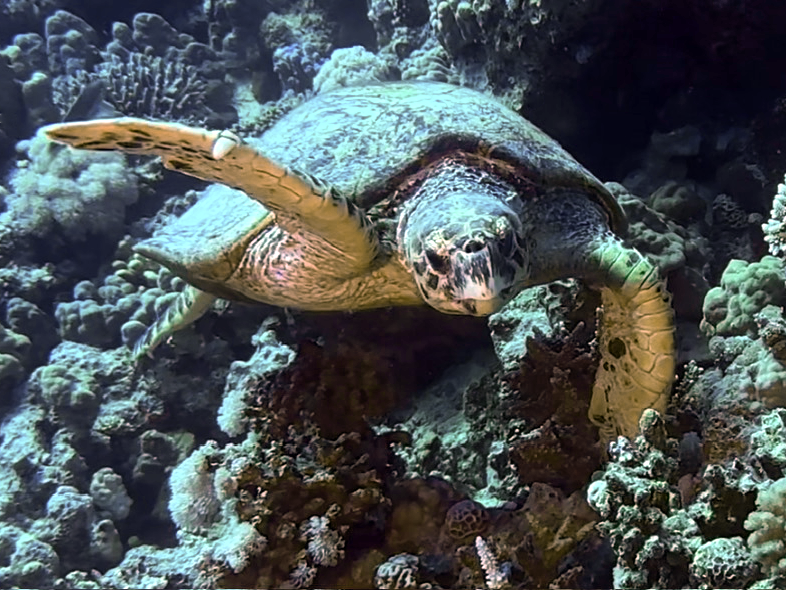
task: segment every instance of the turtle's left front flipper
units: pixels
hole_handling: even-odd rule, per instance
[[[345,198],[315,179],[288,169],[267,158],[232,132],[208,130],[175,123],[157,122],[134,118],[118,118],[55,124],[44,127],[44,133],[52,140],[82,149],[99,150],[116,150],[130,153],[160,156],[166,167],[210,182],[219,182],[243,191],[275,214],[277,224],[288,233],[307,232],[322,237],[334,252],[334,258],[341,259],[344,264],[335,266],[338,275],[349,275],[365,273],[378,253],[378,242],[365,215]]]
[[[652,408],[662,413],[666,409],[675,375],[676,356],[675,352],[674,317],[670,296],[655,266],[637,251],[627,247],[615,236],[607,233],[595,246],[592,258],[598,272],[603,304],[602,317],[599,328],[600,365],[596,377],[590,409],[590,419],[600,427],[602,440],[610,441],[620,434],[632,439],[638,434],[640,416],[645,409]]]

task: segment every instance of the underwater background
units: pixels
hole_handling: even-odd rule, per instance
[[[762,0],[185,0],[0,0],[0,588],[512,588],[773,588],[786,586],[786,186],[786,3]],[[129,347],[175,298],[185,282],[131,248],[180,215],[204,193],[207,184],[164,169],[156,158],[63,149],[37,132],[44,125],[114,113],[234,131],[243,137],[259,136],[283,115],[316,94],[345,86],[393,80],[432,80],[464,85],[494,95],[555,138],[613,192],[630,220],[626,241],[658,265],[673,296],[678,338],[678,375],[666,413],[645,412],[641,437],[602,442],[587,414],[598,359],[596,335],[599,295],[573,279],[527,289],[490,318],[443,315],[424,306],[351,313],[315,313],[222,302],[137,363]]]

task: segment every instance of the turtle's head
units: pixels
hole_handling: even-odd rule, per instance
[[[481,193],[463,193],[459,192],[433,199],[414,199],[407,203],[400,217],[397,236],[399,250],[405,263],[412,273],[424,300],[432,307],[444,313],[484,316],[496,312],[514,296],[529,273],[528,255],[523,248],[521,223],[515,212],[501,199]]]

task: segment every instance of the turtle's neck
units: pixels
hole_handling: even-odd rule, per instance
[[[547,192],[536,200],[529,200],[522,203],[524,209],[522,217],[523,232],[528,242],[532,269],[532,282],[526,286],[572,277],[585,279],[591,282],[605,282],[605,278],[592,258],[600,244],[621,240],[610,230],[608,217],[598,204],[589,196],[577,191],[556,189]]]

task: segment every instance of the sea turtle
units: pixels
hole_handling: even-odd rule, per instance
[[[57,124],[44,128],[48,138],[77,148],[159,155],[167,168],[235,188],[201,199],[174,224],[136,246],[136,251],[167,266],[189,284],[174,305],[144,335],[136,352],[149,353],[163,338],[199,317],[217,297],[309,310],[351,310],[426,303],[441,312],[483,316],[495,312],[522,289],[561,278],[579,277],[602,291],[603,308],[599,341],[601,357],[589,413],[608,438],[617,433],[636,435],[640,413],[648,407],[664,410],[674,375],[674,320],[669,296],[653,265],[617,237],[626,227],[625,215],[605,186],[541,130],[490,96],[468,88],[433,82],[398,82],[346,88],[317,95],[284,116],[259,138],[243,140],[230,131],[209,131],[180,124],[121,118]]]

